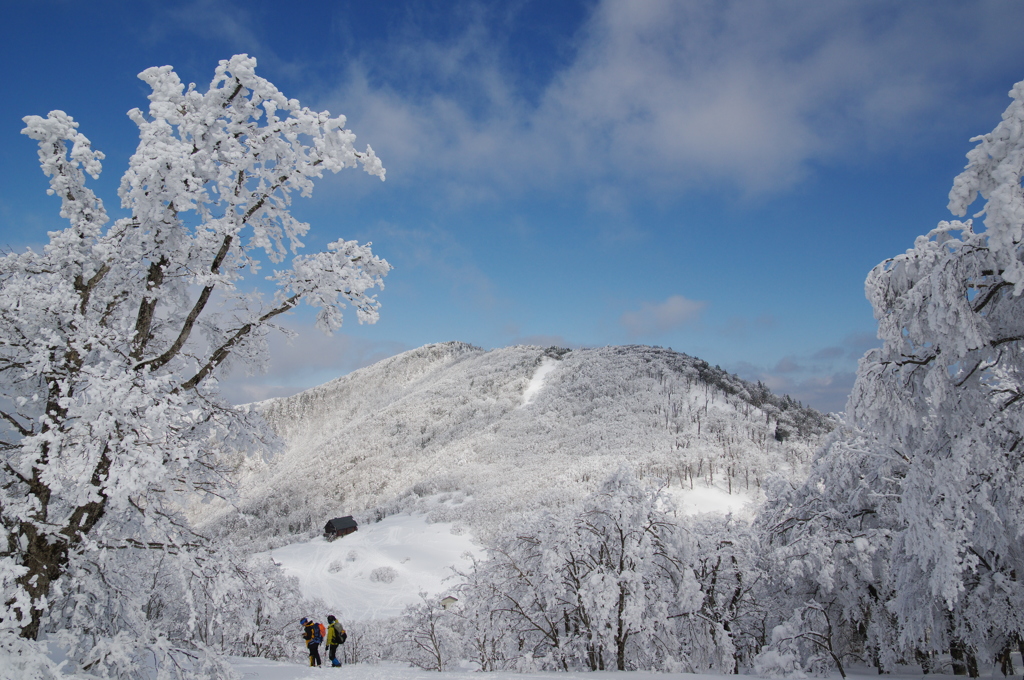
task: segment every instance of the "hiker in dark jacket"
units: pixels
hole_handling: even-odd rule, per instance
[[[326,635],[326,642],[329,659],[333,667],[339,667],[342,665],[340,661],[336,656],[337,647],[344,642],[347,636],[346,632],[338,620],[332,615],[328,615],[327,619],[328,623]]]
[[[317,624],[308,618],[303,618],[300,622],[303,627],[303,638],[306,642],[307,648],[309,652],[310,666],[321,666],[322,664],[319,652],[319,645],[321,641]]]

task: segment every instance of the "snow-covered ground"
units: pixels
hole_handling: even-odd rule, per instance
[[[698,483],[693,489],[674,487],[668,487],[663,491],[672,498],[681,512],[686,515],[694,515],[710,512],[724,514],[731,513],[745,519],[751,519],[754,513],[752,507],[754,499],[749,493],[736,493],[730,494],[725,490],[718,487],[711,487]]]
[[[451,566],[462,568],[469,566],[469,554],[482,555],[480,547],[457,525],[446,523],[428,523],[424,516],[401,514],[388,517],[378,523],[361,525],[357,532],[331,542],[320,538],[275,549],[270,553],[287,573],[298,578],[304,596],[323,600],[337,617],[347,625],[352,622],[399,615],[407,605],[417,603],[420,593],[435,594],[450,586]],[[318,620],[325,618],[328,612],[310,612],[310,616]]]
[[[244,680],[304,680],[335,676],[347,680],[464,680],[470,675],[465,671],[440,672],[424,670],[397,663],[385,663],[377,665],[361,664],[347,665],[337,669],[326,667],[315,669],[299,665],[259,659],[239,658],[234,660],[233,667]],[[599,680],[613,678],[624,680],[722,680],[725,676],[709,674],[665,673],[638,671],[616,672],[535,672],[521,673],[505,671],[474,675],[482,680]],[[876,670],[867,668],[854,668],[847,671],[849,680],[873,680],[879,677]],[[918,680],[924,677],[919,669],[908,668],[905,672],[895,673],[884,676],[888,680]],[[961,680],[962,676],[930,674],[927,680]],[[997,669],[992,673],[983,673],[982,678],[1002,678]],[[837,671],[830,676],[833,680],[840,677]],[[757,678],[749,675],[744,678]]]
[[[233,666],[244,680],[303,680],[337,676],[346,680],[450,680],[456,678],[465,679],[470,675],[465,671],[439,672],[425,670],[397,663],[384,663],[377,665],[362,664],[346,665],[337,669],[325,667],[315,669],[294,664],[259,659],[239,658],[234,660]],[[615,677],[624,680],[722,680],[722,676],[675,673],[660,673],[637,671],[624,673],[612,672],[536,672],[528,673],[506,672],[492,672],[472,676],[487,680],[598,680]]]
[[[346,665],[337,669],[325,667],[315,669],[299,665],[260,659],[239,658],[234,660],[233,667],[244,680],[304,680],[335,676],[347,680],[449,680],[455,678],[466,679],[469,674],[465,671],[443,672],[429,671],[397,663],[384,663],[377,665],[362,664]],[[723,676],[643,672],[624,673],[608,672],[541,672],[535,673],[495,672],[474,676],[485,680],[598,680],[615,677],[625,680],[721,680]]]

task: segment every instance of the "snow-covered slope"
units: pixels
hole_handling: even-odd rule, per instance
[[[387,618],[401,614],[405,607],[418,601],[420,592],[433,596],[448,587],[453,566],[462,569],[469,567],[470,555],[481,556],[482,552],[462,526],[448,523],[428,523],[423,515],[413,516],[402,514],[389,517],[378,523],[364,525],[355,533],[331,542],[319,538],[274,549],[270,554],[287,575],[297,577],[304,596],[309,599],[320,599],[346,624],[378,618]],[[326,612],[316,612],[309,615],[324,618]]]
[[[484,551],[464,526],[446,522],[430,523],[425,515],[401,513],[389,516],[377,523],[363,524],[357,533],[329,542],[320,537],[275,548],[269,554],[288,576],[297,578],[303,596],[310,600],[322,600],[333,613],[346,623],[393,617],[402,613],[406,606],[417,603],[421,593],[431,596],[446,590],[457,581],[453,567],[463,571],[470,566],[471,558],[485,558]],[[729,495],[718,489],[698,488],[690,492],[680,493],[680,508],[689,515],[700,510],[715,512],[744,512],[744,504],[750,497],[740,494]],[[316,612],[323,619],[326,612]]]
[[[711,488],[722,494],[756,494],[762,480],[773,470],[799,470],[809,458],[816,439],[833,426],[829,418],[684,354],[658,348],[629,346],[576,350],[519,346],[487,351],[461,343],[445,343],[410,351],[294,396],[263,403],[259,407],[286,444],[284,451],[265,463],[263,455],[253,455],[242,468],[243,513],[219,518],[221,528],[278,544],[296,534],[316,533],[328,518],[349,513],[369,522],[402,510],[428,511],[433,521],[460,521],[482,535],[519,513],[560,506],[591,491],[626,459],[641,475],[661,478],[680,492]]]

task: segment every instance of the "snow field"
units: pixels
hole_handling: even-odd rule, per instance
[[[316,669],[296,664],[249,658],[235,658],[231,664],[244,680],[307,680],[328,677],[336,677],[348,680],[450,680],[468,677],[468,670],[444,672],[429,671],[396,663],[383,663],[378,665],[360,664],[346,665],[339,669],[322,668]],[[725,676],[713,674],[661,673],[644,671],[552,672],[526,672],[500,671],[474,675],[485,680],[599,680],[613,678],[624,680],[722,680]],[[879,677],[875,669],[855,667],[846,671],[850,680],[873,680]],[[919,671],[907,668],[905,672],[898,672],[884,676],[888,680],[920,680],[926,677]],[[927,678],[931,680],[952,680],[964,677],[944,674],[930,674]],[[997,669],[993,669],[991,679],[1002,678]],[[837,671],[828,677],[835,679],[841,678]],[[757,679],[757,675],[745,675],[744,678]],[[982,678],[990,677],[984,672]]]
[[[680,512],[689,516],[705,513],[732,514],[748,520],[753,519],[753,510],[754,498],[748,494],[735,492],[731,494],[718,486],[710,487],[698,482],[693,489],[674,487],[668,486],[663,492],[674,500]]]
[[[400,615],[406,606],[418,602],[421,591],[431,596],[451,586],[452,566],[467,568],[470,563],[469,554],[482,558],[483,552],[470,535],[453,523],[428,523],[425,516],[401,514],[388,517],[376,524],[364,524],[353,534],[328,542],[321,537],[275,549],[270,554],[288,575],[297,577],[304,597],[322,599],[329,606],[330,612],[311,612],[307,615],[319,621],[332,612],[343,624]]]

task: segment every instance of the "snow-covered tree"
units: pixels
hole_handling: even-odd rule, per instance
[[[424,593],[420,593],[420,603],[408,607],[403,615],[400,646],[405,660],[421,668],[440,672],[448,669],[457,661],[464,645],[464,641],[453,626],[456,622],[454,615],[442,606],[440,596],[429,597]]]
[[[1011,90],[1013,101],[993,132],[971,140],[978,143],[950,193],[949,210],[962,218],[979,196],[986,202],[974,217],[984,217],[984,228],[978,229],[973,220],[942,222],[903,254],[879,264],[868,276],[865,289],[875,311],[883,346],[864,355],[848,408],[849,425],[836,431],[818,455],[807,482],[794,488],[771,488],[761,519],[778,598],[773,642],[760,659],[761,671],[795,672],[841,664],[845,655],[860,656],[885,670],[897,662],[918,661],[928,672],[934,653],[949,654],[954,672],[978,676],[980,659],[1000,658],[1008,671],[1011,650],[1024,640],[1024,482],[1024,245],[1024,81]]]
[[[748,668],[764,643],[764,621],[767,616],[761,594],[764,588],[758,537],[748,522],[730,515],[709,513],[687,520],[683,526],[691,536],[692,552],[690,563],[700,587],[701,603],[696,611],[678,617],[675,634],[681,642],[690,670],[697,672],[708,670],[738,674],[743,666]]]
[[[454,624],[462,627],[463,637],[473,648],[465,650],[466,656],[492,668],[569,670],[583,667],[591,670],[689,667],[687,652],[677,633],[682,617],[699,610],[700,588],[689,565],[690,549],[685,533],[673,519],[670,500],[660,491],[641,482],[624,466],[578,505],[569,506],[560,513],[543,512],[527,524],[502,534],[489,549],[487,561],[477,562],[456,593],[461,600]]]
[[[905,476],[901,478],[899,516],[902,526],[893,545],[895,598],[890,606],[900,620],[900,638],[907,644],[963,648],[967,662],[972,653],[996,654],[1001,646],[1024,635],[1024,454],[1024,224],[1024,84],[1019,82],[1010,93],[1013,100],[993,132],[979,137],[951,191],[949,209],[962,217],[980,196],[985,201],[975,216],[985,218],[980,230],[972,220],[945,222],[915,241],[914,248],[877,266],[869,276],[865,288],[875,311],[883,346],[863,358],[849,408],[854,425],[878,437],[877,454],[905,459]]]
[[[668,501],[658,491],[639,482],[628,468],[623,467],[606,481],[599,490],[585,500],[582,513],[576,523],[577,545],[571,545],[567,572],[574,591],[580,621],[586,624],[588,644],[602,669],[612,661],[617,670],[655,667],[664,655],[673,655],[674,649],[658,649],[658,639],[670,626],[670,617],[693,609],[698,588],[688,563],[689,549],[678,527],[666,513]]]
[[[890,563],[893,536],[898,526],[899,480],[905,473],[905,462],[900,456],[879,454],[871,437],[843,426],[832,433],[814,461],[808,478],[798,485],[782,477],[773,478],[768,486],[768,500],[761,508],[757,522],[768,575],[765,604],[770,645],[756,661],[761,672],[782,674],[785,670],[826,671],[836,668],[843,674],[845,661],[860,659],[887,671],[904,658],[896,639],[894,622],[887,606],[893,594]]]
[[[211,670],[201,643],[168,637],[150,596],[153,571],[177,574],[186,620],[197,617],[187,581],[209,576],[208,544],[188,524],[181,509],[198,494],[219,493],[224,455],[245,446],[256,420],[218,399],[216,376],[231,361],[259,369],[266,359],[266,336],[277,317],[304,301],[318,308],[317,326],[328,333],[341,327],[343,306],[352,303],[361,322],[375,322],[379,303],[368,291],[380,285],[390,266],[356,241],[335,240],[324,253],[295,256],[308,227],[288,212],[293,193],[308,197],[316,177],[358,165],[383,180],[385,171],[371,149],[356,152],[344,118],[305,109],[255,73],[256,60],[240,54],[220,63],[206,92],[183,84],[170,67],[150,68],[139,75],[152,89],[148,111],[129,111],[141,138],[118,190],[126,216],[110,223],[101,200],[86,186],[85,174],[98,177],[102,158],[65,112],[26,117],[24,133],[38,142],[40,163],[69,227],[52,233],[43,251],[8,255],[0,259],[0,417],[3,423],[0,499],[0,657],[0,666],[24,678],[46,670],[40,642],[95,633],[94,646],[105,657],[77,666],[83,672],[110,664],[129,674],[143,652],[184,672]],[[254,282],[263,255],[278,267],[264,282]]]

